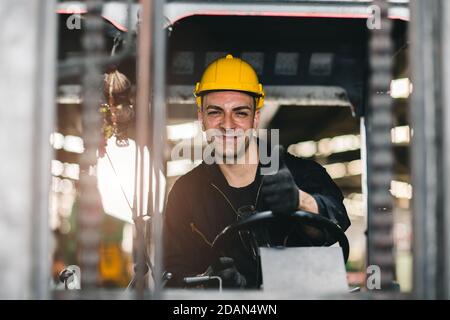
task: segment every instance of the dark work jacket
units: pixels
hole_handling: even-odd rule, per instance
[[[167,286],[182,286],[183,277],[201,274],[213,263],[215,258],[211,246],[216,236],[226,227],[237,220],[235,211],[227,200],[224,191],[229,187],[225,178],[216,164],[210,165],[203,163],[178,179],[169,194],[164,221],[164,269],[173,275]],[[318,204],[319,214],[331,220],[345,230],[349,227],[350,223],[343,201],[342,193],[321,165],[313,161],[295,157],[286,152],[285,159],[286,165],[290,170],[299,189],[312,195]],[[235,261],[237,269],[245,276],[249,287],[258,287],[261,282],[258,275],[259,271],[254,260],[239,241],[235,238],[236,242],[231,245],[231,251],[227,255],[232,257]],[[278,225],[271,228],[269,232],[276,245],[281,244],[286,234],[285,230],[288,226]],[[258,198],[256,206],[257,211],[265,211],[262,199]],[[312,245],[298,240],[295,246]],[[256,181],[260,185],[261,177],[258,171]]]

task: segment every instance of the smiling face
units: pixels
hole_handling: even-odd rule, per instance
[[[257,128],[259,123],[259,111],[255,111],[254,98],[247,94],[241,92],[231,91],[218,91],[216,92],[211,92],[205,95],[202,100],[202,106],[198,112],[198,119],[202,124],[207,136],[208,142],[213,142],[216,153],[223,158],[237,158],[243,155],[248,146],[250,129]]]

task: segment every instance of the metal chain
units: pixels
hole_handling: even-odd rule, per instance
[[[393,120],[391,104],[391,97],[387,94],[378,94],[382,92],[388,92],[390,87],[392,64],[392,44],[391,37],[392,23],[388,16],[388,2],[383,0],[377,0],[373,3],[380,8],[381,18],[381,28],[372,30],[369,44],[370,64],[371,73],[369,86],[368,135],[367,139],[369,150],[367,162],[368,170],[368,186],[370,195],[368,199],[368,244],[369,264],[379,266],[381,273],[381,290],[391,289],[394,279],[394,272],[393,237],[392,233],[393,225],[393,201],[389,190],[392,179],[393,155],[391,141],[391,131]]]
[[[83,79],[83,101],[82,114],[84,150],[80,160],[81,173],[80,178],[80,204],[78,216],[78,244],[79,262],[81,270],[81,284],[83,289],[94,289],[99,283],[99,253],[101,237],[101,230],[102,212],[99,192],[97,188],[97,180],[96,175],[89,171],[97,165],[97,149],[100,143],[101,135],[101,116],[99,110],[99,103],[101,99],[101,70],[95,61],[103,52],[104,46],[103,29],[103,22],[101,16],[102,0],[91,0],[86,2],[87,10],[84,22],[84,33],[82,41],[85,54],[84,74]]]

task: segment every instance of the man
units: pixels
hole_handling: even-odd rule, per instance
[[[211,248],[215,237],[227,226],[255,212],[270,210],[278,216],[282,217],[298,210],[307,211],[324,216],[346,230],[350,224],[345,208],[342,203],[342,195],[323,167],[313,161],[297,158],[283,151],[273,161],[279,162],[279,169],[272,175],[262,175],[258,142],[248,131],[257,128],[264,99],[264,91],[253,68],[243,60],[228,55],[215,61],[207,67],[194,92],[198,108],[198,118],[207,134],[208,141],[214,146],[213,156],[217,163],[204,162],[177,180],[168,197],[164,228],[164,262],[166,271],[173,274],[167,286],[184,286],[183,278],[203,274],[222,277],[224,287],[238,287],[257,288],[261,283],[259,265],[248,246],[248,240],[243,233],[231,240],[226,256],[218,258]],[[259,237],[270,244],[295,245],[310,245],[318,241],[306,228],[300,230],[281,222],[259,232]]]

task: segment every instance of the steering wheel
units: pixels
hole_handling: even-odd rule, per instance
[[[308,226],[312,228],[329,234],[338,242],[343,251],[344,262],[347,262],[349,254],[349,242],[343,230],[336,224],[320,215],[305,211],[297,211],[287,216],[283,217],[276,216],[270,211],[263,211],[265,212],[256,213],[235,223],[228,226],[220,233],[216,237],[212,245],[213,251],[218,252],[225,248],[228,240],[229,239],[240,231],[251,230],[259,226],[282,219],[286,220],[293,223],[300,223],[300,225]]]

